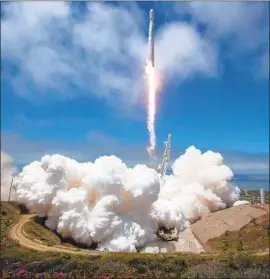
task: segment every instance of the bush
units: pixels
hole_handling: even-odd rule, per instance
[[[224,267],[225,266],[219,263],[215,263],[211,262],[213,263],[207,263],[199,264],[194,267],[191,267],[189,270],[190,273],[194,275],[195,277],[192,278],[221,278],[220,276]]]
[[[227,278],[230,279],[244,278],[257,279],[269,279],[269,272],[267,268],[262,269],[258,268],[246,268],[248,269],[234,270],[226,275]]]
[[[236,250],[239,251],[243,250],[243,245],[241,240],[239,240],[238,242],[237,240],[236,246]]]
[[[222,240],[221,247],[222,251],[227,251],[228,249],[228,245],[229,247],[228,242],[227,240]]]
[[[140,274],[146,273],[148,269],[147,266],[146,266],[143,264],[138,264],[136,268],[136,271]]]
[[[235,261],[235,264],[236,268],[240,269],[244,269],[252,266],[253,265],[252,258],[247,255],[239,255]]]
[[[99,267],[97,271],[97,274],[103,274],[103,277],[105,274],[109,274],[115,276],[122,274],[125,274],[132,273],[133,270],[125,263],[124,263],[120,261],[108,261]]]

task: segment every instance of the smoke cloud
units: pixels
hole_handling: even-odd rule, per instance
[[[205,213],[219,210],[232,205],[239,197],[240,190],[229,182],[233,175],[232,171],[223,164],[223,159],[220,154],[209,151],[204,153],[192,146],[173,163],[173,173],[165,178],[165,183],[160,190],[160,178],[156,170],[143,165],[137,165],[130,169],[118,158],[114,156],[103,156],[92,162],[81,163],[60,155],[44,156],[40,162],[36,161],[26,166],[15,181],[17,201],[26,205],[31,212],[35,212],[41,216],[47,216],[46,225],[50,229],[55,230],[64,237],[70,237],[79,243],[87,245],[98,244],[97,250],[120,251],[128,251],[133,252],[143,247],[149,242],[155,240],[157,228],[161,226],[168,228],[175,227],[179,230],[185,229],[189,224],[197,220]]]
[[[250,202],[245,200],[240,200],[236,201],[233,205],[233,206],[237,206],[246,204],[250,204]]]
[[[13,159],[6,153],[2,151],[1,152],[1,201],[7,201],[9,196],[10,187],[12,179],[12,175],[15,171],[15,169],[12,164],[13,163]],[[14,192],[11,192],[11,200],[14,200]]]
[[[159,194],[158,200],[153,205],[155,218],[160,225],[168,229],[173,228],[183,229],[187,225],[196,221],[204,214],[226,208],[232,206],[235,201],[239,199],[240,189],[229,182],[233,178],[233,173],[230,168],[224,165],[222,156],[218,153],[208,151],[204,153],[192,146],[187,149],[185,153],[177,159],[172,166],[173,173],[165,178],[165,182]]]

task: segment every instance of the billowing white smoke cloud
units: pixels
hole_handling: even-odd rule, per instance
[[[250,204],[250,202],[245,200],[240,200],[236,201],[233,205],[233,206],[237,206],[246,204]]]
[[[90,246],[93,242],[100,242],[99,249],[107,248],[109,250],[136,251],[136,247],[143,246],[154,234],[155,224],[150,222],[150,206],[157,198],[159,190],[159,182],[157,174],[154,170],[142,165],[129,169],[119,158],[112,156],[99,157],[94,163],[80,163],[59,155],[44,156],[40,162],[34,162],[24,168],[17,181],[17,191],[18,201],[24,203],[32,211],[42,215],[48,215],[47,226],[52,229],[56,229],[62,236],[74,238],[77,242],[86,244]]]
[[[240,193],[240,189],[229,183],[233,176],[232,172],[227,166],[223,165],[223,159],[220,154],[209,151],[204,153],[192,146],[187,149],[185,153],[176,160],[172,166],[173,174],[165,178],[165,182],[160,191],[158,200],[153,205],[153,216],[160,225],[169,229],[175,227],[181,229],[187,225],[199,219],[203,214],[225,208],[232,205],[239,197]]]
[[[1,201],[7,201],[9,197],[9,193],[12,179],[12,175],[15,171],[15,169],[12,164],[13,162],[12,158],[6,153],[2,151],[1,152]],[[13,200],[14,198],[14,192],[11,192],[11,196],[10,199]]]
[[[110,251],[134,251],[138,248],[143,247],[147,242],[155,239],[155,233],[158,226],[164,226],[168,228],[176,227],[182,229],[202,216],[205,212],[214,211],[230,206],[239,198],[239,189],[228,182],[234,176],[230,169],[222,164],[222,158],[220,154],[209,151],[203,154],[194,147],[190,147],[185,153],[176,160],[173,166],[173,174],[167,177],[164,185],[160,192],[160,184],[159,175],[155,170],[143,165],[138,165],[133,168],[129,168],[118,158],[114,156],[106,156],[98,158],[95,162],[79,163],[74,160],[58,155],[44,156],[40,162],[34,162],[24,168],[16,181],[18,201],[25,204],[32,212],[49,216],[45,224],[51,229],[56,230],[64,237],[70,237],[78,242],[90,246],[94,243],[98,243],[98,249],[102,250],[105,248]]]

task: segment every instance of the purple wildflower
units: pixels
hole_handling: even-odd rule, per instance
[[[15,274],[18,275],[22,275],[28,272],[24,269],[22,269],[20,270]]]
[[[67,275],[66,274],[62,272],[58,272],[57,274],[59,277],[63,277]]]

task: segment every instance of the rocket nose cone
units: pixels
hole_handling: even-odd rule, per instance
[[[154,10],[152,8],[149,13],[150,17],[153,17],[154,15]]]

